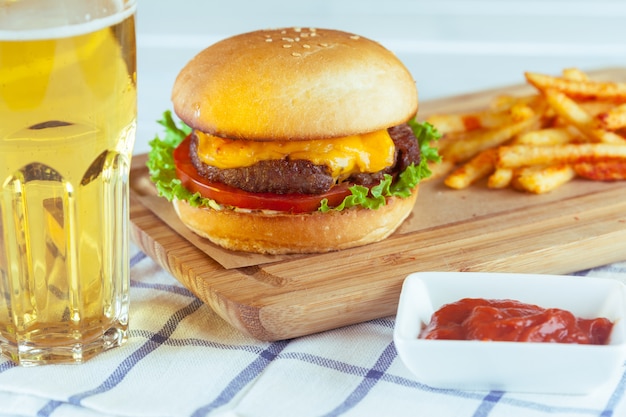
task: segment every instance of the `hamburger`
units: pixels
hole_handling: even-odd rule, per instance
[[[378,43],[361,36],[330,29],[284,28],[249,32],[225,39],[201,51],[178,74],[172,89],[172,102],[179,124],[168,111],[161,122],[166,128],[166,136],[152,141],[148,164],[150,175],[160,194],[171,201],[180,220],[194,232],[227,249],[268,254],[320,253],[364,245],[387,238],[412,212],[418,193],[419,181],[431,174],[426,161],[438,158],[428,145],[437,136],[432,126],[415,122],[418,100],[415,83],[409,71],[394,54]]]

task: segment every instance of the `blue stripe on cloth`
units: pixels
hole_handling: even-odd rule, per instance
[[[0,373],[4,372],[17,366],[14,362],[7,360],[6,362],[2,363],[0,363]]]
[[[131,280],[130,283],[131,287],[135,288],[150,289],[166,292],[189,297],[195,298],[192,292],[184,287],[174,285],[158,284],[154,284],[142,282]]]
[[[614,415],[614,411],[617,404],[621,401],[624,396],[626,389],[626,374],[623,374],[616,388],[611,396],[608,401],[605,409],[600,415],[600,417],[610,417]]]
[[[496,403],[501,399],[504,394],[504,391],[490,391],[483,399],[483,400],[473,415],[473,417],[484,417],[488,416],[493,409]]]
[[[593,276],[595,272],[599,272],[617,274],[621,274],[626,273],[626,265],[622,264],[614,264],[593,268],[572,273],[569,275],[578,276],[589,276],[589,275]]]
[[[55,400],[51,400],[41,409],[37,412],[37,416],[40,417],[46,417],[50,415],[53,412],[60,406],[64,404],[64,402]]]
[[[395,325],[395,320],[396,319],[387,317],[388,318],[384,318],[374,319],[367,322],[368,323],[379,325],[385,328],[393,329]]]
[[[485,400],[494,401],[495,395],[499,396],[498,403],[521,409],[527,409],[555,415],[565,415],[598,416],[602,414],[602,409],[581,407],[555,406],[532,401],[520,400],[514,397],[506,397],[504,391],[501,396],[495,392],[485,397],[484,392],[437,388],[426,385],[415,380],[383,372],[377,380],[425,392],[439,394],[445,397],[454,397],[475,400],[480,402]],[[352,365],[320,356],[296,352],[289,352],[280,354],[279,359],[289,359],[302,361],[342,372],[346,374],[366,377],[369,372],[368,368]],[[622,382],[612,397],[611,408],[623,398],[626,387],[626,375],[624,375]],[[491,412],[491,406],[496,403],[484,405],[475,412],[484,413],[475,415],[488,416],[487,412]],[[612,414],[606,414],[607,417]]]
[[[232,345],[214,342],[209,340],[193,338],[187,338],[179,339],[169,338],[163,342],[163,345],[178,347],[204,347],[223,350],[242,351],[252,353],[259,355],[264,350],[262,347],[255,345]],[[133,337],[142,337],[146,339],[150,339],[154,337],[154,333],[146,330],[131,330],[130,335]]]
[[[342,403],[325,415],[326,416],[337,416],[345,413],[356,406],[370,391],[378,382],[383,376],[397,355],[394,343],[392,341],[384,350],[374,365],[366,374],[361,382]]]
[[[279,354],[287,345],[289,341],[279,341],[271,344],[259,354],[257,358],[239,373],[236,377],[232,379],[213,401],[206,405],[199,408],[192,413],[192,417],[199,417],[204,416],[221,406],[228,403],[232,399],[264,370]]]
[[[516,398],[504,397],[499,402],[499,404],[505,405],[521,409],[526,409],[553,415],[564,415],[568,417],[576,415],[587,416],[598,416],[602,413],[602,409],[579,407],[557,406],[540,403],[532,401],[521,400]]]
[[[102,382],[101,385],[95,388],[72,396],[66,401],[71,404],[80,406],[81,401],[85,398],[108,391],[116,386],[123,380],[133,367],[149,354],[154,351],[168,339],[182,320],[199,309],[204,303],[198,299],[194,299],[190,304],[174,313],[159,332],[152,337],[125,359],[120,364],[111,375]],[[65,403],[58,401],[49,401],[38,413],[38,417],[48,417],[56,408]]]
[[[365,377],[369,371],[369,368],[354,365],[320,356],[305,353],[293,352],[280,354],[280,359],[292,359],[310,363],[316,365],[339,371],[351,375],[355,375]],[[432,393],[437,393],[464,398],[480,400],[485,396],[482,392],[463,391],[430,387],[415,380],[387,373],[383,373],[379,380],[393,384]]]
[[[475,416],[486,417],[491,413],[497,399],[499,404],[519,409],[525,409],[557,416],[592,416],[613,417],[616,405],[623,399],[626,388],[626,375],[624,375],[604,408],[572,407],[564,405],[556,406],[534,401],[528,401],[494,392],[486,396],[481,392],[477,392],[435,388],[423,384],[411,379],[387,373],[378,365],[370,369],[353,365],[323,357],[300,352],[281,353],[285,345],[279,344],[274,344],[264,349],[254,345],[225,345],[197,339],[176,339],[168,338],[162,342],[168,345],[188,346],[192,345],[207,346],[224,349],[242,350],[258,354],[258,358],[234,378],[215,400],[206,406],[198,409],[194,415],[201,416],[209,413],[214,409],[228,402],[239,392],[247,386],[249,382],[258,376],[272,359],[285,359],[302,361],[342,372],[346,374],[359,376],[365,379],[369,378],[373,380],[371,386],[378,382],[386,382],[418,391],[441,395],[443,397],[455,397],[475,400],[482,403],[476,411]],[[62,403],[52,401],[38,413],[42,417],[48,416]],[[359,386],[354,393],[367,394],[366,387]],[[356,403],[349,406],[346,399],[342,412],[348,412]],[[145,333],[144,337],[151,339],[158,339],[150,332]],[[388,354],[387,362],[391,358],[388,347],[382,358]]]
[[[142,252],[138,252],[138,253],[131,257],[130,262],[130,268],[134,267],[137,264],[142,261],[142,260],[147,258],[146,254]]]
[[[368,371],[368,368],[354,365],[328,358],[306,353],[292,352],[284,353],[280,355],[280,359],[293,359],[309,363],[342,372],[346,374],[361,376],[365,376]]]

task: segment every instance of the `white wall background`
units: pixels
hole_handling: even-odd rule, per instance
[[[622,0],[481,0],[320,0],[314,1],[242,0],[138,0],[138,86],[139,124],[135,153],[147,152],[149,140],[162,130],[155,122],[165,109],[171,108],[169,97],[174,79],[184,64],[199,51],[213,42],[238,33],[271,27],[294,26],[341,29],[374,39],[395,52],[404,62],[416,80],[421,101],[494,87],[523,82],[523,72],[527,70],[557,73],[563,68],[575,66],[588,70],[606,67],[626,66],[626,1]]]

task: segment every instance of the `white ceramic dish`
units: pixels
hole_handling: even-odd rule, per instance
[[[400,297],[394,333],[394,341],[399,355],[406,366],[420,381],[433,387],[472,390],[498,390],[514,392],[577,394],[588,393],[621,374],[626,356],[626,286],[619,281],[608,279],[568,276],[491,273],[450,273],[427,272],[411,274],[405,279]],[[430,320],[431,315],[443,305],[466,298],[511,299],[544,307],[565,309],[582,318],[605,317],[615,322],[608,345],[589,345],[550,343],[468,341],[418,339],[419,332]]]

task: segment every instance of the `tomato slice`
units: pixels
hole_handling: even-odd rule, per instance
[[[320,206],[321,199],[328,199],[328,206],[333,207],[339,205],[345,197],[351,194],[348,184],[344,184],[333,187],[327,193],[315,195],[299,194],[252,193],[222,183],[209,181],[198,174],[189,155],[190,135],[173,151],[177,177],[181,180],[183,186],[192,192],[197,192],[204,197],[212,199],[221,204],[249,209],[270,210],[299,213],[316,211]]]

